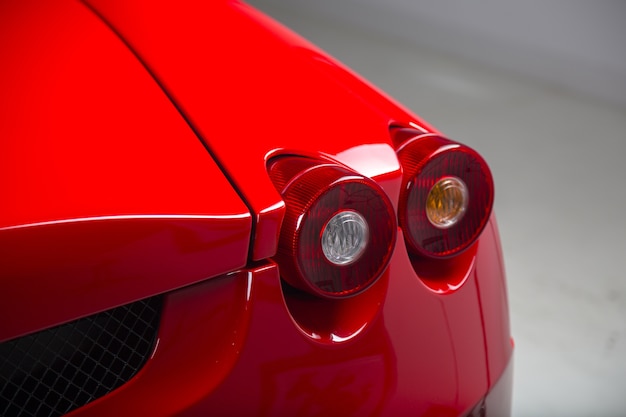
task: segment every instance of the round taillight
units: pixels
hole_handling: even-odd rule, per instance
[[[426,212],[428,220],[436,227],[443,229],[448,228],[458,223],[463,216],[468,205],[469,195],[465,183],[459,177],[444,177],[436,182],[430,190],[426,199]]]
[[[275,259],[279,266],[282,278],[292,286],[320,296],[335,298],[353,295],[366,289],[380,277],[389,262],[395,243],[396,223],[393,207],[383,190],[372,180],[346,168],[335,164],[297,157],[280,157],[269,165],[270,176],[281,193],[286,206],[286,213],[282,224],[278,250]]]
[[[358,212],[353,210],[342,210],[332,217],[324,227],[322,233],[321,242],[322,250],[327,260],[336,265],[346,265],[354,262],[362,256],[369,243],[369,227],[367,222],[363,216]]]
[[[429,134],[410,140],[398,150],[398,155],[404,171],[404,177],[399,206],[399,220],[409,247],[413,253],[427,257],[444,258],[460,253],[474,242],[487,224],[492,210],[494,194],[493,180],[487,164],[477,152],[470,148],[435,135]]]

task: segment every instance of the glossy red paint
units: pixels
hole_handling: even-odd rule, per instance
[[[249,217],[197,218],[183,216],[179,218],[156,217],[102,218],[62,222],[26,227],[0,230],[0,247],[2,251],[0,262],[2,289],[0,293],[0,314],[4,317],[15,317],[20,319],[4,320],[0,328],[0,342],[5,340],[120,305],[185,286],[240,267],[244,264],[249,235]]]
[[[483,322],[490,384],[495,383],[497,379],[510,365],[513,348],[513,339],[506,336],[511,334],[510,330],[508,301],[503,258],[496,218],[492,215],[491,226],[484,234],[491,234],[491,238],[483,237],[480,244],[485,247],[485,252],[490,253],[489,257],[479,258],[476,263],[477,279]]]
[[[277,151],[303,153],[323,153],[335,156],[356,147],[389,143],[388,127],[391,122],[426,124],[356,78],[342,66],[307,42],[247,5],[237,2],[186,2],[174,8],[165,3],[142,0],[133,2],[88,0],[90,4],[128,44],[154,75],[216,157],[221,162],[256,214],[255,236],[251,258],[258,260],[273,255],[276,250],[279,224],[284,210],[280,197],[266,174],[265,165],[268,157]]]
[[[2,5],[0,13],[0,50],[9,52],[11,65],[0,67],[0,86],[10,93],[0,100],[0,142],[0,176],[6,203],[0,210],[1,315],[20,318],[0,325],[1,340],[160,292],[167,293],[155,352],[139,373],[123,386],[71,413],[75,416],[148,415],[384,415],[465,416],[487,406],[487,415],[504,416],[510,406],[511,346],[503,264],[494,216],[476,242],[460,256],[444,263],[410,257],[400,229],[388,269],[366,292],[345,299],[327,300],[292,290],[282,283],[279,266],[273,261],[285,207],[265,169],[272,156],[292,154],[337,161],[379,183],[397,212],[403,175],[389,126],[397,125],[434,133],[433,129],[313,46],[250,7],[237,1],[187,2],[173,6],[145,0],[116,2],[93,0],[89,6],[68,1],[34,7]]]
[[[169,99],[119,39],[83,4],[71,2],[4,3],[0,7],[0,47],[3,63],[0,67],[0,188],[2,195],[0,210],[0,317],[20,317],[0,324],[0,341],[187,284],[245,266],[251,230],[251,217],[248,210]]]
[[[72,416],[107,416],[123,410],[130,415],[168,416],[179,413],[186,416],[209,415],[422,415],[426,416],[463,415],[476,407],[497,382],[501,395],[490,397],[497,417],[510,406],[510,344],[494,343],[489,353],[483,348],[483,316],[478,305],[497,301],[502,295],[482,291],[488,284],[497,287],[501,277],[497,258],[494,267],[479,271],[478,266],[493,262],[494,224],[490,223],[475,252],[476,261],[468,270],[469,280],[455,293],[441,296],[423,285],[414,273],[402,244],[398,244],[387,275],[367,292],[369,313],[357,308],[358,297],[326,301],[347,304],[330,309],[303,299],[290,301],[307,307],[296,313],[284,302],[289,295],[281,284],[276,265],[269,263],[198,284],[168,296],[156,352],[140,373],[120,389],[73,412]],[[350,322],[344,329],[352,329],[340,335],[324,333],[323,326],[340,327]],[[490,337],[503,336],[502,329],[490,328]],[[487,367],[496,372],[490,379]],[[315,329],[307,332],[304,322]]]
[[[75,416],[110,416],[115,415],[156,416],[168,416],[177,415],[184,409],[211,394],[232,371],[247,341],[251,320],[254,316],[252,309],[252,287],[267,275],[268,267],[264,266],[247,271],[239,271],[192,286],[167,295],[164,306],[157,344],[154,353],[139,373],[121,388],[69,414]]]

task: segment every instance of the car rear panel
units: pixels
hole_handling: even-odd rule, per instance
[[[404,245],[400,242],[386,274],[367,293],[367,306],[353,299],[352,308],[306,300],[311,314],[318,316],[318,323],[333,321],[353,330],[350,337],[334,342],[314,340],[305,333],[300,318],[287,308],[277,266],[271,263],[253,267],[169,294],[166,298],[157,348],[142,370],[124,386],[74,412],[74,416],[104,416],[116,414],[164,416],[173,415],[261,416],[320,415],[457,416],[481,409],[485,395],[501,380],[503,397],[492,398],[494,416],[507,415],[507,393],[510,384],[510,372],[501,377],[509,364],[510,354],[504,362],[492,362],[492,378],[488,379],[489,352],[485,349],[481,315],[477,300],[479,295],[478,283],[493,283],[500,279],[500,271],[491,267],[479,272],[473,268],[466,283],[457,291],[442,297],[421,286],[411,271]],[[477,260],[490,259],[493,244],[490,225],[475,254]]]
[[[446,291],[434,291],[416,272],[415,260],[409,257],[402,233],[398,233],[392,260],[382,277],[364,293],[342,300],[327,300],[294,292],[281,282],[279,265],[273,262],[285,206],[265,170],[269,158],[289,154],[333,159],[377,181],[397,209],[402,173],[389,128],[395,125],[433,133],[433,129],[316,48],[245,4],[238,2],[185,2],[175,6],[156,1],[95,1],[68,7],[104,38],[100,50],[116,49],[115,67],[124,62],[124,71],[137,71],[137,82],[110,82],[95,97],[114,95],[124,110],[105,119],[123,126],[145,119],[140,126],[163,138],[165,128],[179,128],[176,145],[159,147],[149,134],[129,153],[145,160],[145,147],[159,154],[140,166],[156,184],[181,184],[160,190],[161,199],[147,192],[139,197],[128,191],[130,202],[141,200],[147,213],[207,215],[211,219],[190,218],[193,226],[183,227],[169,219],[159,219],[172,229],[163,240],[151,236],[132,251],[111,252],[111,259],[133,259],[140,272],[131,279],[114,267],[102,299],[111,304],[189,284],[196,283],[164,295],[158,341],[144,367],[124,385],[72,412],[73,416],[144,415],[389,415],[458,416],[491,414],[497,416],[507,412],[507,400],[487,396],[492,389],[499,393],[510,389],[511,347],[503,266],[494,216],[477,242],[452,267],[444,268],[443,281],[462,282]],[[71,309],[95,311],[106,307],[95,294],[87,301],[64,299]],[[155,253],[167,255],[154,266],[148,253],[155,242],[166,246]],[[145,111],[128,121],[127,112],[162,103],[161,112]],[[154,167],[177,154],[176,168],[163,172]],[[137,102],[128,102],[127,89],[137,89],[144,82],[146,91],[137,91]],[[28,316],[30,309],[14,305],[8,307]],[[107,237],[119,236],[126,227],[122,224]],[[29,299],[30,293],[14,293],[18,300]],[[73,266],[82,254],[63,263]],[[49,247],[43,247],[34,256],[44,256]],[[214,278],[197,283],[201,274]],[[226,180],[210,156],[226,172]],[[141,170],[129,166],[127,176]],[[117,156],[124,138],[115,143]],[[84,129],[101,119],[85,121]],[[120,208],[99,215],[120,214]],[[215,238],[220,224],[225,234]],[[97,204],[101,208],[113,195]]]

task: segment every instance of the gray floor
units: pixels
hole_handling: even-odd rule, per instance
[[[437,127],[449,137],[474,147],[488,160],[496,178],[496,205],[507,266],[513,331],[516,342],[513,416],[595,416],[624,415],[626,408],[626,280],[622,271],[626,255],[626,144],[626,109],[488,68],[360,29],[301,14],[296,10],[269,9],[261,0],[252,2],[347,64]]]

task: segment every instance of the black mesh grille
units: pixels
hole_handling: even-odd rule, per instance
[[[154,297],[110,310],[72,322],[0,344],[0,416],[58,416],[64,414],[108,393],[128,381],[143,365],[152,351],[156,336],[161,305],[161,297]]]

